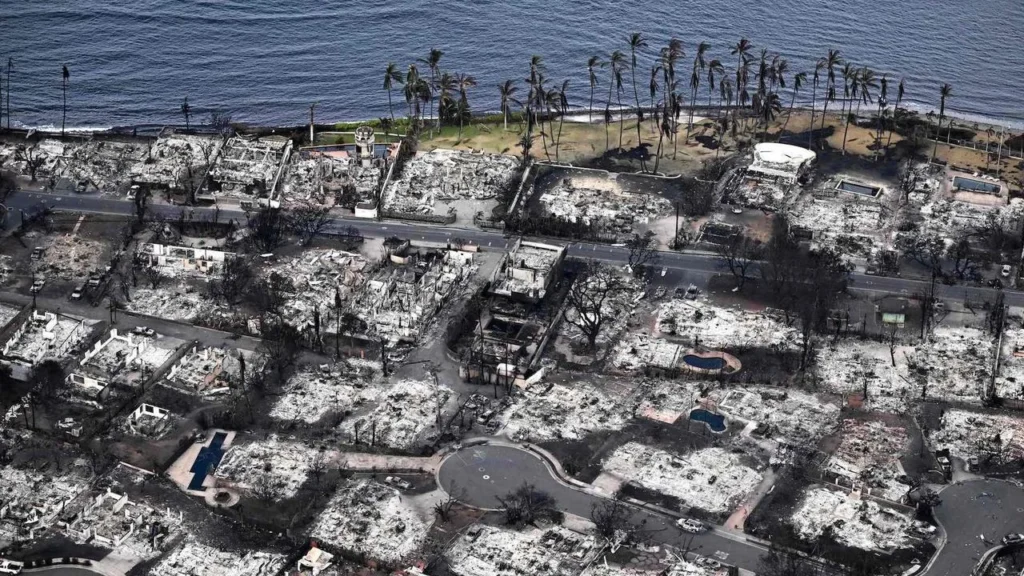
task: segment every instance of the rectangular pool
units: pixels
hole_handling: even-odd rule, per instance
[[[876,197],[881,193],[881,188],[858,183],[846,180],[842,180],[837,184],[836,189],[841,191],[872,197]]]
[[[956,176],[953,180],[953,185],[956,190],[960,190],[997,195],[1001,192],[1001,187],[999,184]]]

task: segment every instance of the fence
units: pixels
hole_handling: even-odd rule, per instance
[[[401,212],[392,210],[383,210],[381,215],[385,218],[410,221],[422,222],[448,225],[453,224],[456,220],[456,213],[449,213],[444,215]]]

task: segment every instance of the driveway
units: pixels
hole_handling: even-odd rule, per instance
[[[602,502],[603,498],[569,486],[553,477],[546,465],[537,454],[512,446],[483,445],[465,448],[451,455],[442,463],[437,476],[442,487],[465,503],[480,508],[495,509],[501,507],[498,498],[527,482],[553,496],[562,511],[589,519],[592,507]],[[764,548],[741,535],[715,531],[710,531],[692,537],[691,551],[752,571],[756,570]],[[668,544],[683,549],[691,537],[674,526],[674,518],[641,508],[634,508],[632,520],[635,524],[644,521],[655,543]]]
[[[927,572],[928,576],[963,576],[969,574],[984,553],[999,544],[1003,536],[1011,532],[1024,532],[1024,489],[1008,482],[990,479],[978,479],[951,485],[941,492],[942,503],[935,509],[935,516],[945,529],[947,536],[947,542]]]

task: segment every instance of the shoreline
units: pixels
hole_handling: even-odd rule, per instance
[[[158,132],[166,127],[184,128],[181,122],[143,122],[138,124],[69,126],[65,128],[65,133],[76,135],[105,134],[122,134],[136,129],[139,133]],[[946,118],[956,120],[961,127],[972,128],[976,124],[982,132],[987,126],[998,130],[1002,128],[1009,137],[1024,132],[1024,119],[997,119],[971,113],[963,113],[947,109]],[[589,111],[587,107],[573,107],[565,116],[565,122],[588,124],[603,124],[604,108],[594,107],[594,122],[588,120]],[[283,124],[265,124],[238,119],[236,124],[255,130],[289,130],[308,129],[308,124],[295,125]],[[29,126],[14,121],[9,132],[24,131],[33,131],[46,134],[60,134],[59,126],[52,124]],[[339,124],[356,124],[376,122],[379,118],[366,118],[354,120],[340,120],[332,122],[316,122],[319,131],[329,130]],[[924,117],[932,108],[912,102],[903,102],[899,107]],[[697,114],[721,109],[713,105],[699,104],[692,109]],[[500,111],[487,110],[473,114],[474,119],[501,115]],[[810,112],[811,106],[798,104],[793,109],[794,114]],[[875,108],[863,107],[860,118],[874,117]],[[609,108],[614,113],[623,110],[630,111],[635,108],[628,106]],[[829,107],[829,116],[834,114],[838,103],[832,103]],[[815,114],[821,113],[823,106],[814,106]],[[649,114],[651,108],[642,104],[640,108]],[[627,114],[626,119],[633,118],[634,114]],[[788,107],[783,107],[783,115],[788,111]],[[435,119],[424,114],[423,119]],[[619,121],[616,113],[613,123]],[[7,128],[0,128],[0,133],[5,132]],[[203,124],[197,124],[196,128],[203,128]],[[683,107],[684,112],[691,108]]]

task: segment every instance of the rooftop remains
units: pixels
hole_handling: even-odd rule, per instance
[[[446,149],[439,149],[428,152],[419,153],[406,164],[399,179],[392,181],[386,194],[385,208],[399,212],[432,214],[437,213],[446,213],[461,201],[473,200],[478,201],[494,200],[516,170],[519,160],[510,156],[477,153]]]
[[[229,138],[223,147],[215,165],[210,172],[210,178],[221,186],[220,195],[227,196],[251,195],[254,190],[273,196],[278,176],[291,148],[291,140],[279,137],[266,137],[237,135]]]
[[[48,312],[33,311],[30,317],[19,327],[15,330],[3,347],[3,357],[29,365],[34,365],[48,358],[59,360],[69,355],[83,342],[91,327],[85,320]]]
[[[992,458],[1006,462],[1024,458],[1024,419],[1002,414],[989,414],[959,409],[946,409],[943,414],[940,429],[931,433],[931,444],[938,449],[949,449],[952,455],[965,460],[976,457],[981,458]]]
[[[225,454],[215,473],[217,478],[224,479],[247,488],[255,487],[263,478],[269,478],[279,498],[286,499],[294,497],[309,475],[310,467],[317,453],[316,449],[310,448],[298,442],[279,440],[274,434],[264,440],[256,440],[244,443],[234,442]]]
[[[395,383],[383,396],[375,408],[368,414],[343,421],[338,429],[346,442],[355,444],[360,443],[367,443],[399,449],[411,449],[423,441],[428,431],[432,429],[436,432],[436,419],[439,410],[443,410],[448,401],[452,396],[452,390],[443,385],[421,380],[402,380]]]
[[[904,474],[898,460],[909,446],[909,438],[904,427],[887,425],[880,421],[867,421],[856,419],[844,419],[840,433],[841,437],[839,445],[825,464],[825,470],[845,478],[854,485],[863,485],[871,489],[872,494],[899,503],[910,487],[897,482],[896,478]]]
[[[39,472],[32,470],[23,470],[7,465],[0,468],[0,547],[17,540],[33,539],[43,533],[55,522],[66,506],[88,487],[88,479],[72,473],[48,472]]]
[[[310,202],[327,206],[340,205],[347,207],[351,203],[373,199],[381,179],[381,168],[377,166],[365,166],[356,158],[343,151],[304,149],[292,156],[281,184],[281,195],[284,203],[295,203]]]
[[[740,456],[721,448],[708,448],[685,455],[675,454],[634,442],[630,442],[616,449],[603,464],[604,472],[618,478],[679,499],[688,506],[717,514],[731,512],[736,505],[756,488],[762,479],[761,474],[741,463]]]
[[[304,422],[308,424],[316,423],[329,413],[345,415],[376,401],[381,394],[380,383],[375,380],[373,372],[361,367],[345,365],[324,370],[319,368],[300,371],[292,376],[285,387],[285,391],[276,402],[270,412],[270,417],[276,420]]]
[[[240,350],[230,350],[226,348],[217,348],[193,346],[190,350],[172,365],[165,378],[170,386],[200,395],[211,395],[225,393],[240,377],[241,365],[237,357],[241,354],[250,361],[249,369],[255,368],[253,355]]]
[[[913,520],[892,509],[883,507],[871,500],[861,498],[855,493],[848,493],[815,486],[808,489],[804,494],[800,504],[790,519],[791,524],[802,539],[813,543],[828,530],[840,544],[867,551],[887,551],[913,546],[909,536]]]
[[[515,396],[511,406],[499,416],[504,433],[511,438],[518,440],[541,441],[555,439],[566,439],[577,440],[597,431],[622,429],[632,417],[633,407],[632,390],[617,394],[610,393],[599,386],[578,382],[570,386],[555,384],[546,387],[538,384]]]
[[[837,404],[819,399],[814,395],[794,389],[786,389],[764,386],[750,386],[715,390],[709,395],[717,404],[718,410],[730,417],[758,423],[767,426],[770,434],[773,438],[797,445],[813,444],[837,428],[840,408]]]
[[[396,562],[409,557],[418,550],[425,540],[427,528],[407,501],[403,501],[397,489],[366,479],[351,479],[339,487],[325,509],[316,520],[311,531],[311,536],[321,542],[351,552],[387,562]]]
[[[597,542],[592,536],[579,534],[558,526],[547,529],[528,528],[522,531],[515,531],[482,525],[477,525],[456,541],[449,553],[452,571],[460,576],[531,576],[538,575],[561,576],[577,576],[592,560],[598,548]]]
[[[519,239],[512,250],[505,255],[502,262],[496,269],[492,280],[491,293],[507,297],[521,296],[535,300],[543,299],[557,272],[566,250],[563,246],[545,244],[533,242],[526,242]]]
[[[671,212],[671,202],[658,194],[637,193],[633,186],[625,186],[620,183],[617,174],[611,174],[601,171],[584,171],[580,170],[557,181],[551,186],[543,190],[538,200],[544,214],[571,222],[597,226],[606,230],[630,234],[636,224],[645,224]]]
[[[223,139],[218,136],[207,136],[170,133],[161,136],[150,146],[148,155],[129,170],[129,179],[138,183],[170,187],[177,187],[179,182],[190,169],[205,169],[217,155],[223,143]]]
[[[179,546],[159,560],[148,572],[151,576],[182,576],[186,575],[235,576],[275,576],[285,568],[286,559],[284,555],[255,550],[225,550],[198,542],[196,538],[190,536]]]

